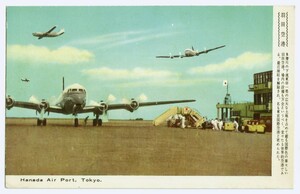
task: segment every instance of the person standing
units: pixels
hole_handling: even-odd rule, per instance
[[[221,132],[223,128],[223,121],[220,119],[218,123],[218,128]]]
[[[84,120],[85,126],[87,125],[87,121],[89,117],[88,115]]]
[[[235,132],[239,132],[238,129],[239,125],[237,121],[235,119],[234,122]]]

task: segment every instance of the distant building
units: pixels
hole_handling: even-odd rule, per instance
[[[254,74],[254,84],[249,85],[249,90],[247,91],[254,92],[254,105],[250,107],[252,108],[251,109],[254,113],[253,118],[257,120],[264,119],[270,119],[272,116],[272,71],[265,71],[267,72],[263,72]]]
[[[242,119],[248,119],[263,120],[266,122],[272,122],[272,71],[265,71],[267,72],[262,72],[254,74],[253,77],[254,83],[249,85],[248,91],[254,92],[253,98],[253,102],[237,103],[228,103],[227,99],[229,94],[227,93],[224,99],[224,104],[219,103],[216,105],[217,111],[217,118],[222,120],[231,119],[229,120],[237,119],[239,122]]]

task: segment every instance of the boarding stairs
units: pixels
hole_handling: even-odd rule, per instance
[[[191,127],[201,128],[203,123],[205,122],[205,119],[196,111],[189,107],[171,107],[171,108],[167,110],[163,113],[153,120],[153,125],[156,126],[157,126],[165,122],[170,117],[176,114],[180,114],[185,117],[188,123],[188,125],[193,126]]]

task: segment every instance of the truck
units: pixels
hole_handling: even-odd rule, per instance
[[[243,120],[242,124],[239,128],[239,129],[241,132],[252,133],[265,133],[266,131],[266,126],[264,122],[260,122],[259,120]]]

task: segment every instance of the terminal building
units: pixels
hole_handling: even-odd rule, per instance
[[[230,94],[227,93],[224,99],[224,104],[219,103],[216,105],[217,111],[217,118],[224,120],[236,120],[240,122],[245,119],[254,120],[258,120],[262,122],[268,123],[272,123],[272,71],[268,71],[264,72],[260,72],[253,75],[253,84],[249,84],[248,91],[253,93],[253,102],[237,103],[231,103]]]

